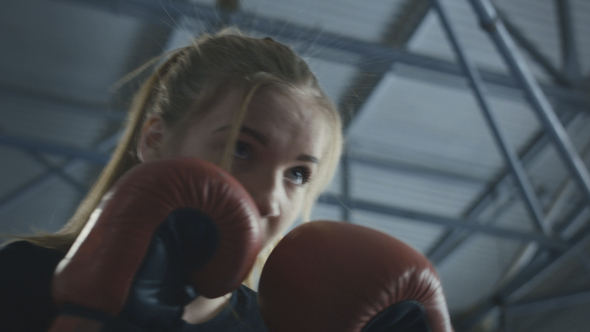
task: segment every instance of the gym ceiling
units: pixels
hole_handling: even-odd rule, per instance
[[[29,234],[35,229],[54,232],[64,224],[93,182],[117,142],[132,92],[140,85],[138,79],[119,86],[121,78],[162,52],[184,45],[199,33],[234,26],[253,36],[270,36],[293,47],[309,62],[327,93],[336,101],[346,121],[346,153],[332,186],[321,198],[312,219],[335,219],[375,228],[402,239],[430,258],[440,272],[456,331],[586,331],[590,320],[590,178],[587,168],[590,158],[590,2],[583,0],[267,0],[217,1],[209,0],[3,0],[0,7],[0,234]]]

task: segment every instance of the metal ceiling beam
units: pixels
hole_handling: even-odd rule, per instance
[[[44,141],[37,140],[0,133],[0,145],[8,146],[28,151],[45,153],[69,157],[74,159],[83,160],[94,163],[98,165],[105,165],[111,157],[109,155],[101,152],[90,151],[85,149],[70,147],[58,144],[49,143]]]
[[[49,162],[38,153],[36,152],[32,152],[28,151],[32,158],[38,163],[42,165],[45,169],[51,173],[55,174],[65,182],[75,189],[81,194],[85,194],[87,192],[88,188],[86,184],[82,183],[65,172],[64,173],[63,165],[55,165]]]
[[[317,45],[368,56],[375,58],[396,59],[400,62],[415,66],[423,69],[428,68],[441,72],[462,75],[458,66],[452,63],[418,55],[394,50],[377,44],[369,43],[327,33],[317,34],[316,30],[303,27],[276,20],[270,20],[243,13],[237,13],[238,21],[250,21],[247,26],[257,31],[270,33],[274,32],[290,40],[301,41],[310,35],[316,37]],[[82,0],[75,3],[86,3],[115,12],[138,16],[143,18],[158,19],[167,18],[170,12],[185,16],[191,16],[195,18],[211,18],[216,16],[217,12],[213,7],[195,4],[188,5],[181,3],[172,4],[153,1],[126,0],[113,2],[90,0]],[[514,81],[507,76],[481,70],[483,80],[489,83],[502,84],[509,86],[515,86]],[[577,99],[585,104],[587,98],[582,98],[575,92],[565,89],[556,89],[552,87],[548,87],[549,94],[557,96]]]
[[[396,14],[394,18],[388,25],[387,29],[380,39],[380,44],[387,45],[396,48],[402,48],[411,37],[426,15],[430,6],[428,0],[407,0],[401,6],[402,9]],[[379,84],[387,72],[376,73],[372,72],[361,71],[354,76],[338,103],[338,107],[343,117],[343,126],[346,130],[350,124],[357,115],[372,92]],[[342,157],[340,166],[341,186],[341,194],[345,204],[342,205],[341,212],[342,220],[346,221],[350,221],[350,211],[346,203],[351,200],[351,195],[350,186],[352,174],[350,171],[350,154],[347,146]],[[305,46],[310,49],[313,44],[309,44]]]
[[[485,186],[494,182],[473,176],[466,175],[429,167],[406,164],[399,162],[390,161],[383,159],[378,159],[371,156],[368,156],[358,149],[354,148],[349,148],[348,153],[348,158],[351,163],[394,172],[400,172],[424,177],[435,178],[440,180],[444,179],[459,182],[462,184],[469,185]]]
[[[119,109],[110,108],[105,104],[90,103],[82,100],[77,100],[67,97],[60,96],[54,93],[49,93],[3,82],[0,85],[0,98],[5,100],[16,98],[29,101],[43,103],[43,108],[52,110],[61,109],[66,109],[73,112],[87,116],[103,117],[116,122],[122,122],[126,116],[126,111]]]
[[[590,227],[585,227],[587,228],[572,240],[567,251],[559,253],[553,252],[542,252],[536,258],[528,267],[523,270],[507,284],[500,289],[497,293],[474,308],[469,315],[457,322],[457,329],[461,331],[468,331],[476,325],[488,315],[492,310],[501,306],[508,306],[516,303],[528,292],[536,286],[551,274],[558,270],[560,266],[570,259],[583,252],[590,242]]]
[[[562,64],[564,72],[569,81],[573,83],[574,86],[581,86],[583,79],[580,67],[574,32],[573,21],[571,11],[570,0],[555,0],[555,4],[557,8],[561,44],[562,56]]]
[[[474,202],[463,214],[464,218],[471,220],[476,220],[479,216],[489,205],[497,194],[499,187],[512,187],[508,183],[512,178],[512,173],[506,168],[490,185]],[[440,264],[456,249],[462,244],[469,235],[468,231],[454,230],[445,234],[441,239],[426,255],[436,264]],[[519,154],[519,158],[525,166],[529,164],[549,142],[549,136],[541,130]],[[574,118],[575,112],[567,112],[561,115],[561,120],[564,125],[570,123]]]
[[[554,227],[556,233],[561,234],[561,238],[566,239],[570,239],[577,233],[575,232],[584,226],[590,218],[590,207],[581,200],[572,211],[564,218],[565,222],[559,224]]]
[[[43,103],[43,108],[50,109],[61,109],[68,108],[77,113],[84,112],[89,116],[102,116],[114,117],[104,112],[105,107],[100,107],[96,105],[87,103],[80,101],[75,101],[68,98],[63,98],[51,94],[35,91],[18,86],[8,84],[0,83],[0,96],[4,101],[15,98],[30,101],[40,102]],[[51,172],[54,173],[77,190],[82,193],[87,190],[86,186],[67,174],[63,172],[60,168],[44,159],[39,153],[29,150],[25,150],[34,160]],[[3,199],[0,199],[0,207],[2,204]]]
[[[406,0],[400,7],[399,11],[397,12],[380,39],[379,44],[397,49],[403,49],[406,44],[420,25],[430,8],[430,0]],[[345,116],[343,119],[345,129],[351,121],[352,121],[374,89],[382,80],[388,70],[380,72],[360,70],[351,81],[343,95],[338,103],[340,109]],[[381,64],[383,66],[391,67],[396,59],[392,58],[387,65]],[[369,63],[373,59],[366,59]]]
[[[440,264],[452,252],[460,246],[469,235],[469,231],[457,230],[453,230],[442,237],[438,244],[429,251],[427,255],[435,264]],[[471,207],[466,210],[464,217],[473,220],[477,219],[480,213],[487,207],[489,202],[492,200],[490,196],[495,196],[498,187],[503,186],[511,177],[510,172],[504,171],[489,187],[475,202]],[[519,153],[519,157],[524,165],[528,164],[549,142],[549,138],[547,134],[541,131],[531,140],[529,145],[525,147],[521,153]],[[560,122],[565,126],[571,122],[577,113],[576,111],[568,111],[560,115]]]
[[[67,152],[66,156],[71,157],[61,165],[60,169],[52,168],[40,175],[29,181],[25,184],[6,195],[0,199],[0,215],[22,200],[29,197],[49,183],[53,178],[61,173],[67,174],[68,170],[76,166],[81,160],[81,159],[95,163],[103,167],[111,156],[108,155],[116,145],[120,139],[121,133],[119,132],[106,138],[97,144],[96,152],[85,151],[81,154],[75,153],[80,150],[38,142],[31,142],[31,140],[26,140],[26,150],[42,153],[46,153]],[[18,141],[14,137],[10,137],[10,141]],[[0,142],[6,136],[0,135]],[[48,152],[42,149],[50,146]],[[91,156],[88,160],[83,158]],[[19,143],[17,147],[21,148]]]
[[[319,46],[311,55],[316,58],[354,66],[363,70],[379,73],[391,70],[391,60],[424,70],[464,77],[462,70],[458,65],[452,62],[418,54],[394,49],[390,47],[378,44],[327,32],[318,33],[316,29],[295,24],[287,21],[262,17],[254,14],[239,11],[231,14],[231,22],[237,26],[276,37],[286,41],[303,43],[310,40],[314,40],[315,45]],[[218,19],[219,13],[214,6],[195,3],[188,4],[180,2],[164,2],[156,0],[60,0],[79,4],[88,5],[117,14],[122,14],[140,18],[163,24],[171,24],[171,17],[180,16],[209,21],[214,21]],[[579,91],[548,85],[541,85],[542,89],[548,96],[572,103],[588,105],[589,101],[587,96]],[[510,76],[478,68],[484,82],[511,88],[518,88],[517,82]],[[364,61],[358,62],[347,57],[335,54],[334,51],[358,55]]]
[[[471,3],[481,22],[482,27],[488,31],[494,43],[525,91],[529,101],[543,122],[545,128],[557,146],[560,153],[577,182],[588,203],[590,199],[590,175],[562,126],[557,119],[549,103],[539,88],[535,80],[516,50],[503,24],[499,20],[491,3],[486,0],[470,0]],[[470,315],[462,320],[461,327],[465,329],[469,329],[483,319],[493,308],[503,304],[514,302],[533,288],[562,263],[584,249],[590,238],[590,226],[570,241],[570,249],[564,253],[546,252],[540,252],[535,259],[504,287],[481,305]]]
[[[520,31],[502,11],[498,10],[498,15],[503,22],[507,30],[525,51],[556,81],[559,85],[570,86],[571,84],[570,80],[561,71],[557,69],[547,57],[539,51],[537,47]],[[556,0],[559,2],[562,0]]]
[[[267,20],[256,17],[257,22],[263,22],[263,27],[270,26],[270,28],[258,28],[267,32],[276,31],[280,28],[285,33],[280,36],[286,36],[292,40],[304,40],[308,32],[316,35],[320,45],[346,51],[352,51],[358,54],[364,54],[388,58],[394,57],[404,63],[416,66],[420,68],[429,68],[434,62],[437,71],[442,68],[442,72],[458,74],[462,75],[457,65],[436,59],[398,51],[378,45],[322,32],[322,39],[317,35],[317,31],[291,25],[275,20]],[[137,9],[148,9],[148,17],[155,19],[161,19],[167,11],[175,10],[181,15],[205,18],[216,15],[216,11],[211,7],[194,4],[184,9],[184,3],[175,3],[174,6],[160,2],[131,0],[112,2],[105,1],[83,0],[75,3],[85,2],[118,13],[123,12],[132,15],[138,15],[145,18],[146,12],[141,13]],[[492,82],[512,82],[508,85],[514,85],[511,79],[499,74],[483,71],[482,76]],[[248,17],[244,14],[239,13],[243,19]],[[568,93],[568,90],[556,90]],[[297,28],[303,30],[298,32]]]
[[[40,190],[53,179],[54,176],[57,176],[58,171],[52,169],[34,178],[23,184],[18,188],[12,190],[1,198],[0,199],[0,215],[1,215],[23,200],[29,197],[34,194]]]
[[[581,190],[590,204],[590,174],[580,157],[570,139],[567,133],[559,121],[551,105],[524,61],[512,41],[503,24],[499,19],[492,4],[486,0],[470,0],[472,5],[480,20],[482,26],[489,34],[496,47],[518,81],[526,95],[527,99],[542,122],[546,131],[550,133],[551,137],[573,177],[575,178]]]
[[[586,227],[584,231],[569,241],[569,249],[564,252],[545,252],[539,254],[539,262],[532,264],[524,269],[509,283],[498,293],[503,302],[510,304],[515,303],[525,296],[529,292],[537,286],[549,276],[554,273],[567,261],[585,252],[586,248],[590,242],[590,227]]]
[[[498,236],[505,237],[527,242],[532,241],[557,250],[566,248],[562,242],[549,239],[540,235],[523,232],[480,225],[470,220],[461,220],[413,211],[406,209],[389,206],[385,206],[359,200],[351,200],[350,205],[351,208],[398,217],[431,223],[443,226],[464,229],[492,236]],[[97,151],[89,151],[12,136],[0,134],[0,143],[27,150],[60,155],[91,162],[100,165],[104,165],[110,157],[106,152],[99,152],[105,149],[102,148]],[[322,196],[321,203],[341,206],[341,200],[334,197],[326,196]],[[112,136],[109,140],[105,141],[102,146],[108,145],[111,148],[116,145],[118,136]]]
[[[470,59],[466,55],[447,14],[446,11],[438,0],[432,0],[433,5],[437,11],[443,27],[456,54],[471,84],[470,85],[496,142],[506,163],[510,168],[523,197],[525,204],[536,229],[549,237],[551,234],[551,230],[545,222],[545,213],[542,205],[526,172],[522,163],[517,154],[513,144],[509,141],[508,137],[496,116],[488,99],[487,92],[483,84],[480,76]]]
[[[69,157],[93,163],[99,165],[105,165],[111,156],[107,154],[89,150],[81,149],[54,143],[17,136],[4,134],[0,134],[0,145],[21,149],[25,151]],[[349,159],[351,163],[377,168],[389,171],[398,171],[411,173],[425,176],[448,179],[459,182],[466,183],[473,185],[485,185],[487,181],[480,179],[428,168],[421,168],[373,158],[368,156],[363,156],[353,151],[349,155]]]
[[[516,316],[531,315],[564,308],[583,305],[590,304],[590,291],[584,291],[582,292],[555,295],[534,300],[511,305],[506,307],[506,313],[512,317]]]
[[[537,276],[545,270],[545,275],[547,275],[551,264],[551,259],[556,260],[560,258],[557,253],[549,251],[538,251],[525,268],[520,271],[518,276],[512,278],[503,288],[499,289],[497,294],[491,297],[479,304],[474,309],[470,310],[470,314],[457,320],[458,324],[457,331],[465,331],[469,330],[484,318],[488,314],[497,308],[503,308],[518,303],[518,299],[515,299],[515,303],[507,303],[507,299],[504,296],[512,291],[528,285],[529,289],[532,285],[540,282],[544,279]],[[581,203],[564,219],[567,221],[559,225],[554,228],[556,234],[560,234],[562,238],[571,238],[565,235],[569,227],[580,221],[586,222],[589,218],[587,212],[588,208],[586,204]],[[564,260],[574,254],[580,252],[577,250],[562,254],[570,256],[563,257]],[[556,262],[553,268],[559,267],[560,262]],[[570,248],[572,251],[573,244]]]
[[[555,239],[551,239],[539,234],[522,231],[483,225],[471,220],[466,220],[458,219],[416,211],[400,207],[383,205],[359,199],[351,199],[348,203],[348,209],[370,212],[384,215],[433,224],[445,227],[469,230],[484,235],[502,237],[524,242],[533,242],[545,247],[560,251],[568,248],[565,242]],[[343,203],[343,199],[341,197],[328,194],[320,195],[319,203],[341,207]]]
[[[118,130],[98,142],[92,149],[84,149],[6,134],[0,134],[0,145],[21,149],[32,155],[34,159],[46,167],[47,171],[6,195],[0,199],[0,214],[44,187],[57,175],[73,186],[83,195],[87,192],[86,185],[80,183],[67,174],[70,170],[74,168],[83,160],[104,167],[111,157],[111,153],[118,143],[122,134],[122,130]],[[127,115],[127,110],[115,105],[124,104],[123,99],[129,99],[123,95],[131,92],[127,89],[118,88],[113,102],[114,107],[104,104],[89,103],[85,101],[29,89],[0,82],[0,98],[3,94],[7,97],[31,100],[42,103],[43,107],[49,109],[67,109],[77,113],[83,113],[88,116],[95,116],[104,117],[112,121],[116,128],[120,128]],[[67,160],[60,165],[51,165],[42,158],[42,153],[67,157]],[[129,63],[144,62],[147,54],[140,52],[140,54],[131,54]],[[150,43],[154,42],[155,35],[160,36],[161,32],[151,29],[150,34]],[[167,26],[164,31],[169,39],[171,29]],[[142,46],[143,50],[148,49]],[[136,63],[131,66],[136,67]]]

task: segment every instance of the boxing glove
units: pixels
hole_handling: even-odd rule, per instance
[[[62,311],[53,324],[51,331],[182,331],[189,325],[181,319],[184,306],[196,296],[215,298],[226,294],[239,287],[251,269],[261,247],[261,239],[258,210],[245,189],[227,173],[211,163],[192,158],[177,158],[150,162],[137,166],[126,173],[106,195],[65,257],[58,265],[52,283],[52,293]]]
[[[268,258],[261,275],[258,295],[261,314],[270,332],[387,332],[448,332],[453,331],[440,281],[434,268],[426,258],[411,247],[396,239],[381,232],[361,226],[342,222],[324,221],[314,221],[299,226],[287,234],[279,243]]]

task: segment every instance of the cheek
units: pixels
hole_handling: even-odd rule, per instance
[[[221,152],[210,142],[206,141],[205,138],[197,137],[190,137],[190,136],[182,141],[177,149],[173,150],[172,156],[192,157],[208,161],[214,163],[218,163]]]
[[[282,215],[282,219],[279,226],[281,232],[288,228],[292,225],[302,212],[306,190],[300,189],[289,198],[288,204],[284,207]]]

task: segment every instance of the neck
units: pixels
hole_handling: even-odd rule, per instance
[[[203,323],[210,320],[222,311],[229,302],[231,296],[231,292],[221,297],[212,299],[206,298],[201,296],[191,302],[185,306],[183,315],[182,319],[191,324],[198,324]]]

